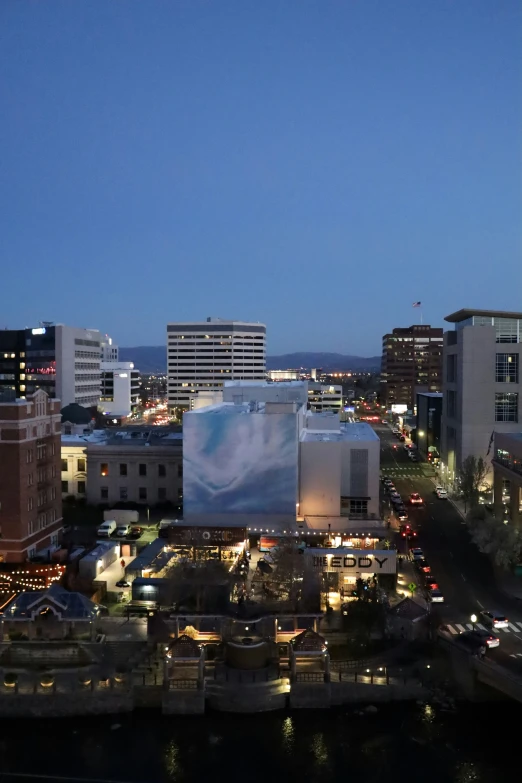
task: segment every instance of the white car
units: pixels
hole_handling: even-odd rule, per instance
[[[443,499],[447,498],[447,491],[442,487],[437,487],[436,490],[437,497]]]
[[[414,548],[413,547],[410,551],[411,558],[413,561],[418,560],[424,559],[424,554],[422,549],[418,547]]]
[[[494,629],[499,629],[508,628],[508,618],[502,613],[495,611],[487,611],[485,610],[480,613],[483,623],[487,626]]]
[[[116,530],[116,535],[119,537],[125,537],[129,534],[130,530],[130,525],[125,523],[121,524],[119,524]]]
[[[442,603],[444,602],[444,598],[442,592],[438,589],[432,589],[430,592],[430,600],[433,602]]]

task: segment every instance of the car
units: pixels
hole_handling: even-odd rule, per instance
[[[489,631],[476,628],[474,630],[468,633],[474,634],[485,644],[487,648],[492,648],[500,646],[500,641],[499,637]]]
[[[399,437],[399,441],[401,442],[405,442],[405,436],[401,434]]]
[[[381,424],[386,425],[388,423],[386,419],[382,419],[381,422]]]
[[[414,492],[410,494],[409,500],[410,504],[415,505],[421,505],[423,504],[423,500],[419,493],[418,492]]]
[[[400,434],[400,430],[397,428],[393,428],[392,432],[394,435],[398,435]]]
[[[143,528],[139,526],[131,526],[129,534],[129,537],[136,538],[140,538],[143,533]]]
[[[385,487],[392,486],[393,486],[393,481],[391,478],[385,477],[383,479],[383,483]]]
[[[394,511],[397,507],[401,507],[403,506],[403,502],[400,496],[397,498],[392,498],[391,501]]]
[[[499,629],[508,628],[508,618],[502,613],[495,611],[490,611],[484,610],[480,612],[480,614],[483,623],[487,626],[494,629]]]
[[[350,603],[346,602],[341,605],[341,612],[343,616],[347,616],[348,614],[349,608],[349,604]]]
[[[399,530],[401,537],[406,538],[409,534],[411,532],[411,528],[409,524],[401,524]]]
[[[131,583],[128,581],[124,579],[121,580],[120,580],[116,583],[116,587],[123,588],[127,588],[131,586]]]
[[[427,574],[431,572],[431,568],[428,562],[425,558],[418,558],[414,560],[414,566],[419,572]]]
[[[435,577],[432,574],[423,572],[422,574],[424,585],[429,589],[438,589],[438,584]]]
[[[119,537],[125,537],[129,534],[130,530],[130,525],[127,523],[120,523],[117,527],[115,535]]]
[[[474,631],[465,631],[455,636],[453,636],[452,641],[462,646],[474,655],[479,655],[482,657],[486,654],[487,647],[482,638]],[[439,630],[445,637],[444,630],[447,626],[442,626]]]
[[[410,530],[407,537],[410,544],[414,542],[417,538],[417,531],[413,530]]]
[[[397,500],[401,498],[400,494],[398,493],[396,489],[392,489],[394,490],[390,491],[390,496],[391,500],[397,499],[395,500]]]
[[[432,589],[429,595],[429,600],[431,600],[431,602],[442,603],[444,602],[444,598],[442,592],[438,589]]]
[[[398,509],[398,508],[395,509],[395,513],[400,523],[407,522],[408,520],[408,515],[405,510],[403,506],[402,508]]]
[[[418,455],[414,452],[410,452],[409,455],[410,460],[413,462],[418,462],[419,460]]]
[[[410,555],[411,559],[415,562],[417,560],[423,560],[424,558],[424,554],[423,550],[419,547],[415,547],[410,549]]]
[[[443,487],[437,487],[436,489],[436,493],[438,498],[444,499],[448,497],[447,492]]]
[[[411,449],[410,444],[404,443],[403,444],[402,448],[407,452],[411,451]]]

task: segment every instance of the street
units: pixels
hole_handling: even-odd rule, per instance
[[[440,587],[445,600],[443,604],[433,604],[433,609],[454,634],[472,627],[470,619],[474,612],[480,620],[479,614],[482,609],[500,611],[509,618],[509,628],[495,631],[500,640],[500,646],[488,651],[487,656],[498,663],[522,674],[522,601],[508,596],[498,590],[491,562],[471,541],[463,518],[450,500],[438,498],[434,492],[436,481],[424,476],[421,463],[411,462],[401,444],[386,425],[377,424],[373,426],[381,441],[381,474],[392,479],[407,508],[411,524],[418,532],[418,541],[415,545],[422,548]],[[422,507],[408,506],[408,498],[411,492],[419,492],[425,502]],[[401,539],[399,550],[406,554],[407,542]]]

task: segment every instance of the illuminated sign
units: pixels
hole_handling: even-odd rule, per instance
[[[33,336],[34,335],[41,335],[46,333],[46,328],[44,327],[40,327],[38,328],[33,328],[31,331]]]
[[[400,414],[404,413],[408,410],[408,406],[405,404],[393,404],[392,403],[391,408],[392,413]]]
[[[174,526],[170,525],[168,529],[168,535],[169,543],[176,545],[207,546],[230,544],[240,544],[247,538],[246,528],[203,528],[184,526]]]
[[[336,549],[307,548],[304,553],[313,567],[325,571],[343,573],[396,573],[396,550],[362,550],[340,547]]]

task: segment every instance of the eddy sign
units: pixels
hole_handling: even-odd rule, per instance
[[[325,571],[350,574],[365,573],[377,574],[381,573],[396,574],[396,552],[392,550],[364,550],[339,547],[334,549],[309,548],[304,551],[306,555],[314,568]]]

